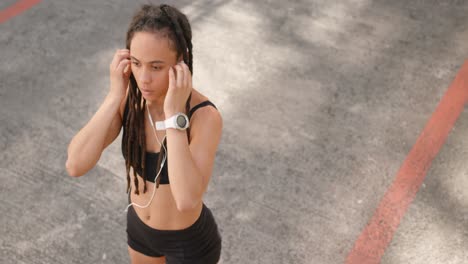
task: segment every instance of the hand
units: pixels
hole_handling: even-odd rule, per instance
[[[127,49],[120,49],[115,52],[113,59],[110,65],[110,90],[109,94],[111,94],[120,98],[124,98],[127,89],[131,72],[130,61],[129,56],[130,58],[130,51]]]
[[[164,111],[167,119],[168,118],[179,112],[184,112],[186,102],[192,90],[192,78],[191,73],[187,65],[182,61],[169,69],[169,84],[168,91],[164,103]]]

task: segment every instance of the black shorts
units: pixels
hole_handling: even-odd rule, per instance
[[[132,206],[129,207],[127,214],[127,230],[128,245],[136,251],[148,256],[157,257],[166,256],[166,264],[173,264],[186,263],[197,264],[195,263],[213,264],[218,262],[220,258],[222,244],[222,240],[217,225],[210,209],[203,203],[203,208],[199,217],[194,224],[187,228],[179,230],[160,230],[152,228],[143,222],[138,216]]]

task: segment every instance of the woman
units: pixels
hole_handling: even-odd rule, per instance
[[[110,66],[111,83],[109,92],[101,106],[89,122],[72,140],[68,148],[67,171],[71,176],[80,176],[86,173],[97,163],[103,150],[114,141],[123,126],[122,151],[125,160],[130,205],[127,212],[128,251],[132,263],[217,263],[220,257],[222,240],[212,213],[205,205],[202,199],[210,180],[216,152],[222,133],[222,119],[214,104],[192,87],[193,61],[190,25],[185,15],[175,8],[167,5],[144,5],[134,17],[127,32],[126,49],[116,51]]]

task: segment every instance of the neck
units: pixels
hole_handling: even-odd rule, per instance
[[[153,118],[160,117],[164,117],[164,102],[165,96],[150,100],[146,100],[146,103],[151,114]]]

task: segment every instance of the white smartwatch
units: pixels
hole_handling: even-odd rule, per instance
[[[164,130],[170,128],[175,128],[179,130],[186,130],[189,126],[189,120],[187,115],[183,113],[178,113],[163,121],[157,121],[156,124],[156,130]]]

